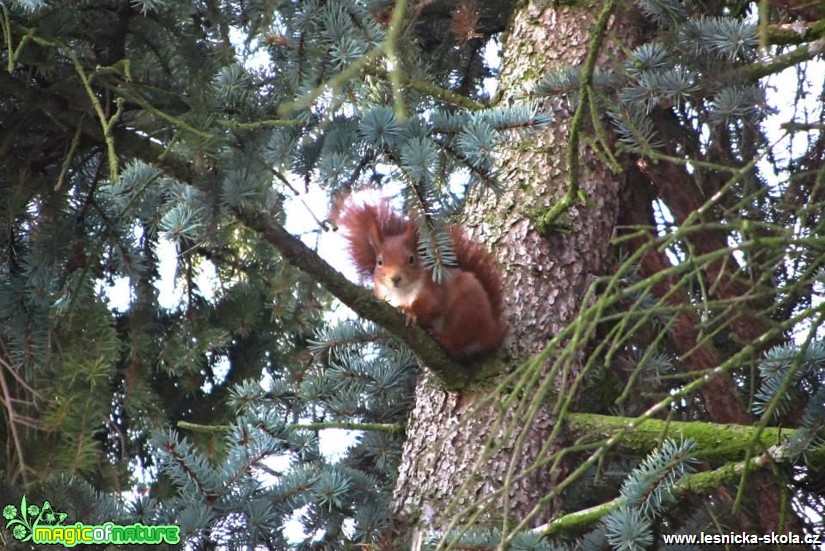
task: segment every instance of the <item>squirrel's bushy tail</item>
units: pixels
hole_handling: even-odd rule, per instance
[[[459,267],[474,274],[481,284],[489,298],[493,314],[496,319],[501,319],[503,308],[503,299],[501,274],[493,258],[484,245],[467,237],[462,227],[453,225],[451,233]]]

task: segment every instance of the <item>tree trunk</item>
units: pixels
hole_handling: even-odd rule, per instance
[[[565,397],[565,390],[578,375],[581,351],[576,352],[562,374],[551,376],[552,358],[535,367],[533,384],[519,389],[515,401],[505,403],[513,382],[487,384],[470,392],[450,393],[440,388],[426,369],[416,390],[416,405],[410,417],[395,495],[397,514],[415,534],[447,531],[452,518],[460,519],[459,528],[471,523],[492,524],[506,532],[523,521],[531,527],[547,521],[555,512],[551,491],[562,477],[563,468],[552,456],[563,445],[552,442],[554,424],[550,394]],[[511,369],[540,350],[576,316],[589,283],[606,272],[607,254],[616,219],[622,176],[611,173],[586,149],[580,148],[579,179],[587,200],[573,205],[564,219],[570,230],[540,235],[532,221],[562,198],[570,182],[565,161],[572,113],[567,102],[555,101],[546,105],[556,119],[546,129],[530,134],[526,141],[512,142],[503,151],[499,180],[505,191],[500,197],[488,196],[474,205],[467,224],[492,249],[504,273],[509,335],[507,342]],[[564,67],[582,67],[601,5],[583,5],[542,8],[529,5],[517,11],[505,44],[501,85],[505,98],[514,96],[545,74]],[[623,38],[640,27],[626,14],[613,14],[608,29]],[[621,53],[610,44],[604,44],[601,59],[621,59]],[[536,411],[529,415],[522,406],[532,403]]]

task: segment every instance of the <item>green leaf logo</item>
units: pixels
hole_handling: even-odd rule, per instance
[[[7,521],[5,528],[10,529],[14,538],[22,542],[28,541],[32,539],[34,528],[40,525],[60,525],[67,518],[67,513],[55,510],[48,501],[44,501],[43,506],[28,503],[24,494],[19,507],[10,504],[5,506],[2,511],[3,518]]]
[[[36,519],[36,515],[40,513],[40,508],[35,505],[28,506],[25,495],[23,495],[21,501],[19,512],[16,506],[12,505],[5,506],[3,510],[3,516],[7,521],[5,528],[11,529],[13,537],[20,541],[24,542],[31,539],[33,531],[32,519]]]

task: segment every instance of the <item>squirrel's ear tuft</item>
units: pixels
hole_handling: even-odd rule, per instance
[[[410,221],[405,228],[403,236],[405,241],[412,250],[416,250],[418,242],[418,235],[417,228],[416,224],[412,221]]]
[[[372,278],[378,256],[387,238],[404,234],[410,229],[411,224],[408,220],[393,209],[387,200],[380,200],[376,203],[366,202],[351,195],[345,199],[337,206],[336,223],[341,227],[343,236],[347,239],[350,256],[360,277],[364,280]]]

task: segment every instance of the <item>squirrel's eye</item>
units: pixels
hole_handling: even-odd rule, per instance
[[[376,265],[379,266],[383,266],[383,260],[381,256],[378,256],[376,260]]]
[[[415,263],[415,255],[411,254],[410,254],[408,258],[408,261],[410,265],[416,264]]]

